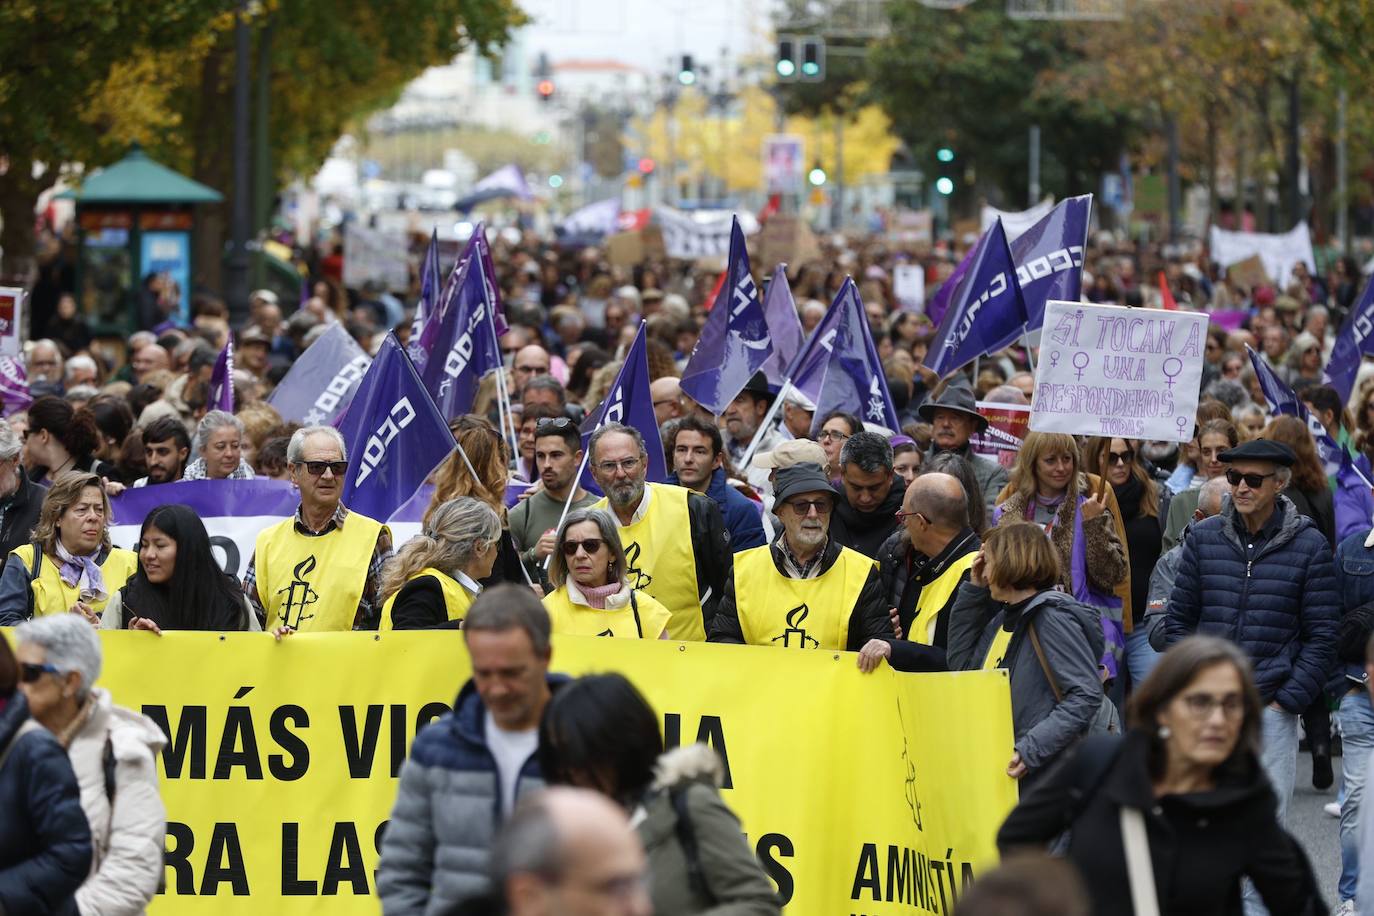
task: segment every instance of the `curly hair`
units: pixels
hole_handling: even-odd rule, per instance
[[[100,493],[104,511],[105,522],[100,549],[107,549],[111,547],[109,528],[111,508],[100,477],[92,472],[68,471],[58,475],[47,492],[41,507],[39,519],[33,530],[32,540],[38,543],[44,552],[50,556],[56,556],[60,520],[67,511],[80,500],[85,489],[89,487],[96,488]]]
[[[463,458],[455,448],[433,473],[435,493],[422,521],[427,527],[435,510],[443,503],[461,496],[471,496],[479,499],[492,508],[504,524],[506,513],[504,500],[509,471],[505,444],[495,426],[483,417],[467,414],[450,421],[450,428],[480,479],[474,479]]]

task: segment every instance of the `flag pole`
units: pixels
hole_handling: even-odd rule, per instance
[[[762,441],[765,430],[769,429],[776,416],[780,410],[785,398],[792,389],[791,379],[785,381],[769,410],[755,432],[741,460],[739,470],[743,473],[747,473],[749,463]]]
[[[1022,342],[1025,348],[1030,371],[1033,376],[1036,371],[1035,363],[1030,340],[1028,327],[1023,324]]]

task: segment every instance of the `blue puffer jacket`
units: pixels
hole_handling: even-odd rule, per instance
[[[8,699],[0,700],[0,756],[9,751],[0,770],[0,914],[76,914],[74,894],[89,874],[92,855],[91,828],[80,803],[80,792],[69,758],[59,743],[46,729],[39,727],[20,733],[30,714],[23,694],[16,689]]]
[[[713,473],[705,494],[719,505],[725,526],[730,535],[730,551],[734,553],[767,543],[762,524],[762,508],[728,483],[723,468],[717,468]],[[676,485],[680,485],[676,474],[670,474],[666,482]]]
[[[1279,532],[1258,551],[1253,563],[1247,562],[1246,549],[1237,530],[1237,513],[1228,499],[1220,514],[1193,525],[1183,551],[1165,625],[1166,643],[1170,645],[1195,632],[1231,639],[1247,652],[1254,666],[1257,686],[1264,703],[1276,702],[1289,713],[1301,713],[1320,695],[1335,666],[1340,599],[1337,589],[1332,553],[1323,534],[1282,495],[1275,510],[1284,513]]]
[[[1343,615],[1366,604],[1374,603],[1374,548],[1366,547],[1365,542],[1371,532],[1367,527],[1343,539],[1339,544],[1336,552],[1335,569],[1338,590],[1342,600],[1341,610]],[[1364,670],[1362,665],[1338,661],[1333,674],[1328,683],[1328,692],[1338,698],[1363,681]]]
[[[377,876],[377,889],[385,916],[445,913],[465,899],[489,891],[488,852],[501,821],[502,801],[497,763],[485,740],[486,709],[471,679],[461,690],[451,711],[420,730],[401,769],[397,797],[383,841]],[[515,786],[517,798],[544,785],[536,756],[532,756],[522,766]],[[568,675],[548,675],[551,690],[569,681]]]

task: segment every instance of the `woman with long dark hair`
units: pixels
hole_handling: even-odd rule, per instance
[[[222,570],[211,551],[208,534],[199,516],[186,505],[170,504],[153,509],[145,519],[140,532],[137,571],[106,605],[100,621],[101,628],[122,629],[217,631],[261,630],[260,624],[248,605],[237,579]]]
[[[24,465],[33,481],[49,484],[60,474],[67,471],[89,472],[108,478],[114,471],[114,466],[94,457],[101,445],[101,435],[93,414],[88,408],[75,409],[66,401],[55,396],[47,395],[35,400],[28,410],[29,427],[24,436]]]

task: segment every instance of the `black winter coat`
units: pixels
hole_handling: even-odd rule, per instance
[[[77,780],[65,751],[47,729],[37,728],[15,738],[30,713],[24,695],[17,690],[0,707],[0,754],[9,753],[0,769],[0,913],[28,916],[77,913],[73,895],[88,876],[92,855],[91,829],[81,806]]]
[[[47,490],[42,484],[33,482],[21,473],[19,477],[19,487],[4,512],[3,520],[0,524],[0,557],[7,557],[14,548],[32,542],[32,530],[36,526]]]
[[[1277,821],[1274,793],[1252,754],[1243,769],[1244,775],[1222,780],[1212,791],[1156,798],[1146,762],[1150,737],[1136,730],[1123,737],[1092,736],[1069,755],[1024,797],[1001,827],[996,841],[1003,854],[1018,847],[1047,845],[1069,828],[1068,856],[1085,880],[1095,916],[1134,916],[1119,817],[1122,806],[1143,811],[1161,913],[1171,916],[1228,916],[1242,913],[1240,877],[1250,876],[1270,913],[1292,916],[1312,916],[1326,912],[1305,854]]]
[[[894,475],[892,484],[886,497],[873,511],[861,511],[851,506],[842,486],[831,518],[829,532],[832,540],[876,560],[880,560],[882,544],[901,526],[894,515],[902,506],[906,486],[901,478]]]

